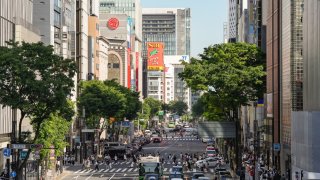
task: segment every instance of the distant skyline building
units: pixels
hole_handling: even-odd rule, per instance
[[[238,28],[239,8],[239,0],[229,0],[228,18],[229,24],[229,29],[228,27],[229,33],[229,42],[236,42],[237,40]],[[242,2],[241,0],[240,2]]]
[[[122,85],[130,88],[132,90],[141,92],[141,98],[142,96],[142,24],[142,11],[141,4],[140,0],[100,0],[100,11],[99,9],[101,15],[105,15],[109,14],[118,15],[125,14],[129,20],[128,24],[130,27],[124,35],[126,36],[127,48],[127,54],[125,58],[126,66],[123,70],[127,71],[125,77],[126,75],[126,83]],[[100,20],[104,21],[107,19],[102,18]]]
[[[147,71],[147,49],[146,44],[149,42],[160,42],[164,43],[164,56],[175,55],[179,56],[186,55],[189,57],[190,53],[190,18],[191,20],[190,8],[144,8],[142,11],[142,33],[143,47],[143,52],[142,57],[144,61],[144,84],[143,93],[144,97],[158,97],[159,100],[165,102],[172,97],[172,93],[170,93],[169,98],[166,99],[167,95],[165,86],[164,82],[166,79],[162,70],[159,73]],[[152,90],[150,92],[150,82],[157,84],[159,87],[157,93]],[[175,86],[173,91],[177,91],[176,86]],[[178,69],[174,69],[175,73]],[[172,98],[176,100],[176,97]],[[171,91],[172,89],[168,90]]]

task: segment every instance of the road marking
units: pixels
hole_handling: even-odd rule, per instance
[[[112,172],[116,170],[114,167],[113,169],[112,169],[108,172]]]
[[[138,171],[138,168],[136,168],[135,167],[134,172]]]
[[[90,179],[93,174],[90,175],[90,176],[85,179],[86,180]]]
[[[74,179],[78,179],[79,175],[78,176],[71,178]]]
[[[95,173],[97,171],[95,170],[94,170],[90,173]]]
[[[126,164],[130,164],[130,162],[126,162]]]
[[[81,169],[75,172],[73,173],[78,173],[82,170]]]
[[[125,168],[120,172],[123,172],[127,170],[127,168]]]
[[[108,179],[111,180],[115,175],[114,173],[113,176]]]
[[[93,171],[93,169],[91,169],[86,172],[83,173],[91,173],[89,172]]]
[[[126,162],[122,162],[119,164],[124,164]]]
[[[172,170],[172,168],[170,168],[169,171],[170,173]]]
[[[103,169],[102,169],[97,172],[101,172],[105,170]]]
[[[167,168],[164,168],[164,171],[167,171]]]
[[[104,172],[108,172],[110,169],[106,169]]]
[[[131,172],[133,169],[133,168],[131,168],[127,170],[129,171],[127,172]]]
[[[105,174],[101,174],[100,178],[102,178],[104,175]]]
[[[119,172],[122,168],[120,168],[115,172]]]

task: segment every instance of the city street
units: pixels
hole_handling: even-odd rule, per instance
[[[165,160],[163,167],[165,177],[167,177],[171,170],[174,165],[172,160],[168,159],[168,155],[171,154],[171,155],[175,154],[178,161],[178,165],[183,165],[179,156],[181,152],[182,154],[189,153],[196,153],[200,154],[204,153],[206,145],[199,140],[195,137],[174,137],[173,139],[170,133],[170,137],[166,138],[165,137],[161,143],[151,143],[143,146],[142,154],[154,154],[160,153],[160,156],[164,158]],[[104,163],[100,163],[99,170],[87,169],[89,170],[83,170],[81,165],[74,166],[70,166],[66,168],[67,172],[65,176],[61,179],[83,179],[87,180],[92,179],[130,179],[137,178],[139,169],[136,164],[131,168],[131,162],[122,160],[116,163],[112,161],[112,168],[107,167]],[[192,168],[192,170],[185,172],[185,177],[191,177],[193,172],[199,172],[200,170],[196,168]],[[214,170],[215,169],[211,168],[204,174],[208,177],[212,177]]]

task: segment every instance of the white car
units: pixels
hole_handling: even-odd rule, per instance
[[[199,161],[195,161],[197,162],[195,163],[198,168],[204,167],[205,163],[206,163],[205,160],[197,160]]]
[[[209,167],[213,167],[220,163],[220,159],[215,157],[208,157],[210,158],[206,158],[204,161],[205,164],[206,162]]]

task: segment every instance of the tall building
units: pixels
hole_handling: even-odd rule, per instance
[[[228,10],[229,15],[228,20],[229,18],[229,42],[236,42],[238,38],[237,36],[238,32],[238,21],[240,14],[239,15],[240,5],[242,5],[242,1],[236,0],[229,0],[229,12]]]
[[[153,97],[161,101],[166,102],[166,91],[164,83],[165,79],[165,76],[163,72],[147,71],[147,46],[146,46],[148,42],[159,42],[164,43],[164,56],[171,55],[176,55],[180,56],[185,55],[190,56],[190,19],[191,17],[189,8],[147,8],[142,10],[142,18],[143,46],[144,74],[144,82],[143,93],[144,97]],[[180,88],[180,84],[178,84],[178,79],[176,79],[174,86],[175,96],[173,99],[175,99],[179,96],[177,92],[182,93],[189,90],[183,90]],[[174,68],[174,72],[178,72],[181,67],[177,65]],[[155,89],[154,85],[159,85],[159,87]],[[190,102],[187,104],[190,105]],[[188,94],[190,95],[190,91]]]
[[[264,151],[263,153],[267,156],[267,163],[266,161],[268,167],[275,167],[279,170],[280,160],[280,151],[273,151],[273,145],[280,143],[280,88],[280,74],[279,76],[280,68],[280,34],[281,36],[280,27],[280,13],[281,15],[280,1],[274,0],[268,2],[267,31],[266,37],[267,37],[266,43],[267,43],[266,49],[267,55],[266,53],[267,68],[266,66],[267,74],[267,93],[266,97],[267,107],[267,114],[265,126],[266,139]]]
[[[292,165],[291,176],[293,180],[297,175],[299,179],[320,179],[320,169],[318,163],[320,160],[319,153],[320,149],[318,145],[320,143],[319,134],[320,110],[319,77],[320,79],[318,68],[320,68],[319,64],[320,60],[320,46],[319,41],[320,35],[319,24],[320,0],[304,0],[302,7],[303,17],[302,19],[296,18],[295,20],[303,23],[302,30],[303,35],[300,37],[300,31],[296,38],[303,39],[303,84],[303,107],[302,111],[293,111],[291,125],[291,159]],[[300,177],[302,173],[304,177]]]
[[[133,90],[142,92],[142,60],[141,56],[142,48],[142,25],[141,5],[140,0],[100,0],[100,14],[105,16],[109,14],[113,14],[116,18],[117,15],[126,15],[129,21],[127,25],[131,28],[127,28],[127,32],[123,32],[126,37],[125,39],[127,43],[127,54],[125,58],[126,64],[126,68],[122,69],[122,70],[127,72],[124,74],[126,81],[124,85],[129,88]],[[100,20],[105,21],[101,16]]]
[[[302,111],[303,109],[303,55],[302,57],[303,49],[302,27],[303,23],[302,18],[303,0],[297,0],[293,1],[287,0],[283,0],[282,3],[281,36],[281,57],[282,61],[281,70],[281,116],[281,156],[281,169],[284,173],[287,169],[291,169],[291,123],[292,115],[291,115],[293,111]]]
[[[40,41],[39,31],[33,24],[33,1],[27,0],[11,1],[13,0],[0,0],[0,46],[6,46],[6,41],[12,40],[19,41],[32,42],[36,42]],[[4,107],[0,104],[0,154],[3,154],[3,148],[7,148],[7,144],[10,144],[10,138],[12,134],[13,121],[17,122],[18,119],[20,119],[20,112],[12,110],[10,107]],[[28,120],[23,120],[21,131],[23,132],[28,130],[32,132],[32,128]],[[0,155],[0,169],[4,169],[4,156]]]

